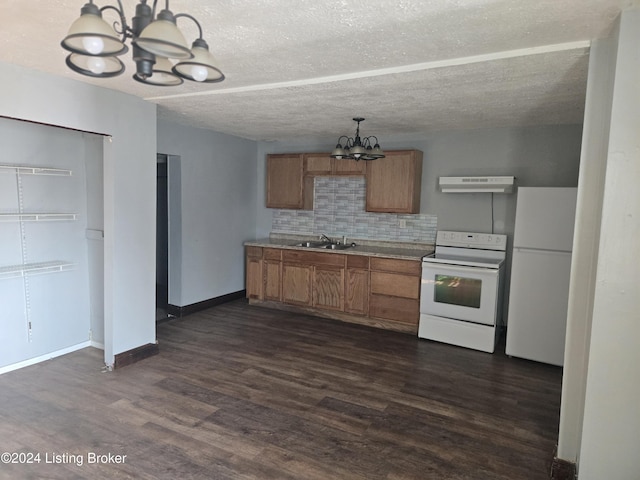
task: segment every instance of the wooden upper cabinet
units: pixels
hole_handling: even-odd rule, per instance
[[[366,176],[366,211],[386,213],[419,213],[422,176],[422,152],[417,150],[388,151],[385,158],[371,161],[342,159],[333,159],[326,153],[274,154],[267,155],[266,182],[266,208],[293,209],[309,210],[313,209],[313,180],[315,176]]]
[[[360,176],[364,176],[366,172],[366,162],[347,159],[337,159],[331,158],[327,153],[312,153],[310,154],[305,154],[306,164],[306,171],[307,175],[322,176],[347,175]]]
[[[328,154],[321,153],[317,154],[305,154],[306,160],[306,174],[311,175],[331,175],[332,173],[333,158],[331,158]]]
[[[267,155],[266,182],[266,208],[294,209],[313,209],[313,184],[309,184],[309,180],[305,178],[305,170],[304,166],[305,162],[303,154],[278,154],[274,155]]]
[[[334,171],[333,169],[335,175],[355,175],[364,176],[366,173],[366,163],[368,162],[362,160],[358,161],[350,159],[334,159]]]
[[[385,152],[385,158],[366,162],[366,205],[365,210],[371,212],[400,213],[419,213],[420,207],[420,198],[422,179],[422,163],[423,155],[421,151],[415,150]]]

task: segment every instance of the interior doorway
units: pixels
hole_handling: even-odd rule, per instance
[[[156,217],[156,321],[164,320],[170,316],[167,311],[168,303],[168,207],[168,156],[165,154],[157,154],[157,194]]]

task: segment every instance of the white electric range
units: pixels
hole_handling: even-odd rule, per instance
[[[504,281],[504,269],[507,239],[506,235],[467,232],[437,231],[435,253],[423,257],[420,308],[419,337],[483,351],[493,353],[501,330]]]

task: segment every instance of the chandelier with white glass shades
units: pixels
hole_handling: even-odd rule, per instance
[[[358,117],[352,119],[357,122],[357,129],[354,137],[341,136],[335,148],[332,152],[330,156],[337,159],[341,159],[370,160],[380,159],[386,157],[379,144],[377,137],[372,136],[360,138],[360,123],[366,119]],[[343,147],[343,139],[347,139],[346,140]]]
[[[91,0],[81,8],[81,16],[73,22],[66,37],[61,42],[62,47],[71,52],[66,59],[67,66],[78,73],[92,77],[105,78],[117,76],[124,72],[125,66],[118,57],[129,50],[124,40],[131,39],[133,54],[133,59],[136,64],[134,79],[145,84],[161,86],[174,86],[182,84],[184,79],[199,82],[213,83],[223,81],[225,78],[203,37],[201,25],[193,16],[185,13],[173,14],[169,9],[169,0],[166,0],[165,8],[156,14],[157,0],[153,0],[153,6],[148,5],[146,0],[139,0],[130,26],[127,22],[121,0],[117,0],[118,7],[110,5],[100,8]],[[199,36],[189,48],[184,35],[177,27],[177,18],[188,18],[197,24]],[[114,10],[121,20],[110,25],[103,19],[102,13],[107,10]],[[169,59],[177,59],[177,63],[173,64]]]

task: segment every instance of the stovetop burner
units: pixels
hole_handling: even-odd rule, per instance
[[[423,257],[423,262],[437,263],[453,265],[499,269],[503,264],[506,257],[506,235],[475,233],[465,232],[438,231],[436,241],[435,253]]]

